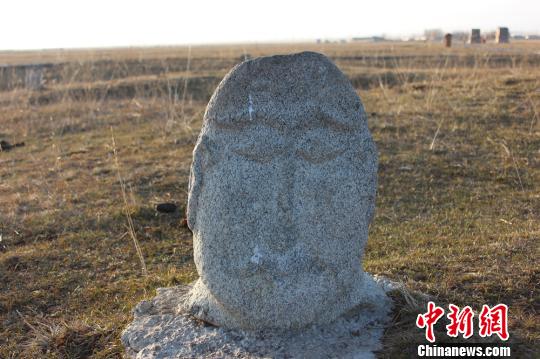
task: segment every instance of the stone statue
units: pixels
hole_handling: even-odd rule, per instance
[[[377,167],[376,149],[367,126],[367,120],[362,103],[345,75],[326,57],[317,53],[306,52],[292,55],[259,58],[241,63],[225,77],[210,100],[195,150],[191,172],[188,205],[188,224],[193,233],[195,263],[200,277],[187,295],[185,304],[193,315],[217,326],[235,329],[294,329],[331,322],[343,314],[376,301],[385,296],[381,288],[362,270],[362,258],[375,203]]]
[[[195,150],[191,171],[188,205],[188,225],[193,230],[195,263],[200,277],[193,285],[159,288],[154,298],[140,302],[134,310],[134,320],[121,334],[127,356],[133,358],[183,358],[190,357],[245,358],[335,357],[350,358],[372,358],[382,345],[380,339],[388,322],[391,302],[384,293],[400,287],[380,277],[374,278],[362,270],[362,257],[375,202],[377,162],[376,150],[368,129],[364,109],[351,84],[330,60],[319,54],[307,52],[293,55],[260,58],[244,62],[236,67],[225,77],[210,100]]]

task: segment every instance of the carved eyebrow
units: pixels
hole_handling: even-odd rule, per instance
[[[229,115],[218,117],[209,118],[208,121],[220,129],[241,131],[252,126],[256,126],[259,125],[277,130],[282,130],[287,127],[287,120],[276,116],[254,113],[252,119],[248,118],[246,114],[243,113],[237,116],[233,115]]]
[[[209,123],[226,130],[241,131],[253,125],[260,125],[282,131],[297,129],[327,128],[339,132],[350,132],[360,129],[360,121],[354,121],[349,118],[350,114],[333,114],[327,111],[317,110],[314,109],[298,115],[300,118],[289,120],[280,116],[265,114],[254,113],[251,119],[244,113],[222,115],[208,118]]]
[[[336,120],[337,117],[325,112],[321,111],[317,114],[317,120],[321,122],[322,127],[327,127],[340,132],[344,132],[357,130],[358,126],[354,123],[344,121]]]

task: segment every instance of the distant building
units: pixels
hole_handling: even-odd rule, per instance
[[[446,47],[451,47],[452,45],[452,34],[450,33],[446,33],[444,36],[444,43]]]
[[[471,32],[469,38],[469,43],[472,44],[480,44],[481,42],[481,36],[480,29],[471,29]]]
[[[371,36],[369,37],[353,37],[351,40],[351,41],[356,42],[380,42],[387,41],[385,37],[379,36]]]
[[[503,43],[509,43],[510,37],[509,29],[506,27],[498,27],[496,31],[495,42],[500,44]]]
[[[540,40],[540,35],[527,35],[526,38],[528,40]]]

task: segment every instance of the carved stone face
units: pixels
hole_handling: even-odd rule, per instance
[[[376,151],[368,131],[362,106],[356,94],[341,72],[321,54],[306,53],[297,55],[258,59],[241,65],[233,70],[222,83],[211,100],[199,140],[194,152],[188,211],[188,223],[194,234],[195,261],[200,277],[192,295],[193,312],[204,320],[231,327],[253,328],[270,327],[280,328],[299,327],[321,321],[328,321],[359,303],[362,278],[361,260],[374,207],[376,180]],[[325,96],[325,90],[319,91],[329,81],[338,95]],[[316,80],[324,78],[323,86]],[[252,80],[243,85],[247,77]]]

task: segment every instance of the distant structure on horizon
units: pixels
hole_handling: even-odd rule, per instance
[[[509,43],[510,37],[509,29],[506,27],[498,27],[496,31],[495,40],[495,42],[499,44],[504,43]]]
[[[520,33],[511,35],[508,27],[499,27],[494,31],[490,31],[484,30],[483,32],[478,28],[471,28],[470,31],[457,31],[444,33],[441,29],[430,29],[424,30],[424,35],[416,35],[404,36],[400,38],[388,38],[384,36],[377,36],[355,37],[344,39],[337,39],[332,40],[319,38],[315,40],[317,44],[342,43],[357,42],[374,43],[390,41],[417,42],[442,42],[444,46],[450,48],[452,45],[465,43],[474,44],[484,44],[489,43],[502,44],[509,43],[511,39],[516,40],[540,40],[540,35],[536,34],[524,34]]]
[[[356,42],[380,42],[387,41],[387,39],[385,37],[381,36],[371,36],[367,37],[353,37],[351,40],[351,41]]]
[[[32,90],[38,90],[43,89],[46,82],[47,74],[47,70],[52,68],[54,64],[48,63],[44,63],[42,64],[20,64],[16,65],[0,64],[0,91],[7,91],[19,88],[24,88]]]
[[[480,29],[471,29],[471,32],[469,38],[469,43],[472,44],[479,44],[483,41],[481,41],[481,36]]]
[[[445,47],[449,47],[448,48],[452,46],[452,34],[450,33],[446,33],[444,36],[444,41]]]

